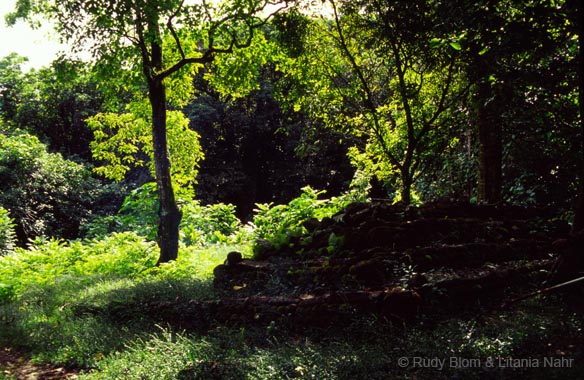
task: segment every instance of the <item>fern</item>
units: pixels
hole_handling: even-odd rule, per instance
[[[347,205],[352,201],[350,194],[339,197],[335,197],[328,199],[319,199],[325,192],[312,189],[309,185],[301,189],[302,193],[296,198],[292,200],[286,205],[260,204],[256,204],[254,220],[256,238],[267,240],[277,248],[281,248],[289,243],[291,238],[300,236],[306,233],[307,231],[303,223],[307,220],[313,218],[320,220],[326,217],[331,217]]]

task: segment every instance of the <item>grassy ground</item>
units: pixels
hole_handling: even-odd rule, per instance
[[[79,379],[391,379],[584,379],[583,318],[567,305],[575,301],[557,296],[527,300],[506,311],[483,309],[466,310],[454,315],[423,317],[412,323],[398,323],[379,319],[374,316],[359,316],[347,325],[321,329],[311,328],[290,330],[278,322],[255,326],[226,326],[212,321],[203,329],[186,331],[175,328],[170,320],[166,323],[156,322],[140,313],[139,305],[154,301],[183,301],[213,299],[217,296],[212,286],[212,268],[223,261],[229,251],[237,249],[249,255],[249,247],[219,246],[183,249],[178,262],[153,269],[156,256],[155,246],[131,235],[121,234],[106,242],[60,244],[47,242],[30,251],[18,251],[13,258],[0,258],[0,345],[22,353],[35,362],[80,369]],[[5,367],[0,373],[0,379],[14,379],[14,374]]]

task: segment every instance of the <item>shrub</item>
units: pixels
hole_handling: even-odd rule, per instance
[[[97,180],[91,177],[91,172],[82,165],[63,159],[60,154],[48,153],[45,145],[36,137],[20,131],[9,134],[0,133],[0,205],[9,210],[15,221],[18,238],[22,241],[40,236],[52,236],[66,238],[77,238],[80,225],[90,216],[93,202],[99,194],[99,188]]]
[[[193,196],[192,192],[178,187],[176,191],[179,205],[183,214],[180,226],[181,241],[188,246],[201,246],[218,243],[237,243],[242,241],[244,234],[240,233],[241,223],[235,215],[235,206],[230,204],[201,205]],[[86,236],[91,238],[106,235],[112,232],[134,231],[152,241],[156,239],[156,235],[158,219],[157,215],[158,203],[155,183],[147,183],[132,191],[125,199],[118,213],[113,216],[97,218],[85,226]]]
[[[303,222],[309,219],[314,218],[321,220],[326,217],[332,216],[353,201],[352,194],[348,193],[347,195],[340,197],[335,197],[328,199],[317,199],[326,192],[324,191],[317,191],[308,186],[302,189],[302,194],[285,205],[258,204],[253,222],[256,228],[255,232],[256,238],[266,240],[273,244],[276,248],[280,248],[289,242],[290,238],[299,236],[307,232],[306,228],[303,226]]]
[[[0,206],[0,255],[4,255],[13,251],[16,239],[14,229],[15,225],[7,210]]]
[[[241,223],[235,215],[236,209],[234,205],[221,203],[204,206],[196,201],[190,201],[183,206],[183,218],[181,222],[181,239],[187,245],[204,245],[218,243],[233,243],[238,241],[238,232],[241,227]]]

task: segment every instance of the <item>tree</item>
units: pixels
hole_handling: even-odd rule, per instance
[[[275,3],[269,0],[239,0],[212,5],[205,1],[188,6],[184,0],[92,0],[69,2],[50,0],[17,0],[17,10],[8,19],[12,21],[19,17],[29,17],[37,12],[56,17],[58,30],[63,38],[76,47],[93,45],[92,51],[96,64],[113,82],[116,78],[111,73],[121,74],[122,82],[116,81],[121,86],[128,86],[123,81],[138,80],[144,84],[150,108],[153,152],[159,206],[158,243],[160,250],[159,263],[176,259],[178,252],[178,235],[181,213],[176,203],[172,185],[166,126],[168,101],[167,90],[171,84],[181,85],[181,75],[192,74],[204,64],[212,61],[215,55],[231,53],[236,49],[251,45],[256,28],[264,24],[269,15],[265,14],[267,7]],[[119,69],[135,69],[123,72]]]
[[[105,177],[117,181],[122,181],[131,169],[148,165],[152,178],[156,178],[154,154],[152,141],[150,111],[147,100],[142,99],[132,101],[127,105],[125,113],[103,112],[86,119],[88,127],[93,131],[94,139],[90,144],[94,159],[99,160],[99,165],[93,170]],[[189,121],[181,111],[169,110],[166,117],[166,131],[169,147],[169,158],[172,163],[170,170],[174,185],[189,187],[194,183],[197,177],[199,162],[204,157],[199,142],[199,133],[189,128]]]
[[[223,202],[236,204],[238,216],[243,220],[250,219],[257,203],[269,203],[284,204],[296,197],[300,188],[308,185],[318,189],[326,189],[328,196],[336,196],[348,187],[353,170],[346,155],[347,148],[351,146],[345,136],[325,128],[307,128],[314,121],[301,113],[283,109],[276,98],[276,88],[282,76],[273,64],[269,63],[260,68],[257,82],[261,86],[242,98],[233,98],[234,91],[228,91],[224,97],[219,94],[200,76],[196,84],[197,90],[203,92],[184,110],[191,120],[191,124],[201,135],[201,143],[205,152],[205,160],[201,162],[196,189],[198,197],[202,202],[209,204]],[[253,53],[254,45],[244,52]],[[344,138],[344,144],[339,144],[339,138]],[[268,24],[266,34],[270,35],[270,28]],[[213,70],[215,65],[210,65],[209,70]]]
[[[542,68],[565,53],[566,39],[564,30],[567,24],[565,14],[566,1],[505,1],[489,2],[470,0],[457,0],[442,3],[440,16],[445,33],[461,36],[460,40],[462,65],[472,86],[473,113],[479,142],[479,160],[478,201],[496,203],[503,201],[504,173],[502,169],[507,141],[504,137],[509,133],[519,114],[525,113],[518,104],[523,99],[557,81],[553,75],[548,78],[549,84],[541,81]],[[514,113],[514,105],[519,111]]]
[[[66,158],[77,157],[87,161],[91,161],[90,143],[92,139],[91,131],[85,123],[85,119],[96,114],[102,110],[104,100],[98,89],[98,83],[89,70],[89,65],[82,62],[74,62],[61,59],[53,62],[50,66],[29,72],[25,74],[22,82],[16,115],[13,117],[15,126],[29,131],[47,142],[50,150],[60,152]]]
[[[579,191],[577,204],[575,210],[575,215],[572,232],[577,233],[584,230],[584,71],[584,57],[583,53],[584,45],[584,33],[582,19],[584,12],[582,1],[574,1],[570,5],[572,9],[570,13],[572,22],[575,27],[575,33],[577,37],[578,44],[577,63],[578,102],[579,108],[580,139],[579,170]]]
[[[72,239],[79,237],[80,226],[88,220],[94,210],[94,204],[103,193],[99,181],[91,177],[91,171],[81,164],[66,160],[58,153],[49,153],[46,146],[37,137],[17,129],[11,132],[0,132],[0,205],[8,210],[16,225],[16,232],[19,242],[23,245],[36,237],[45,236]]]
[[[366,139],[366,146],[360,149],[356,148],[351,151],[352,158],[361,169],[374,173],[387,184],[392,184],[394,176],[399,178],[399,199],[408,205],[412,200],[412,189],[430,153],[440,152],[442,145],[448,144],[449,126],[446,117],[464,98],[467,91],[462,74],[456,64],[456,55],[460,47],[454,37],[433,35],[435,11],[432,7],[435,2],[419,1],[404,1],[388,2],[376,0],[350,1],[330,1],[331,20],[314,20],[301,58],[295,61],[290,71],[299,84],[294,95],[298,100],[296,107],[322,119],[327,125]],[[297,61],[302,62],[302,67],[297,68]]]
[[[12,53],[7,56],[0,59],[0,120],[8,121],[13,120],[16,114],[21,90],[22,90],[23,74],[21,70],[21,65],[28,59],[15,53]]]

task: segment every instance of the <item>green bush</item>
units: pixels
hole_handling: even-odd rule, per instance
[[[0,133],[0,205],[9,210],[16,223],[17,236],[23,241],[40,236],[50,236],[66,238],[77,238],[80,225],[91,215],[93,203],[100,193],[98,181],[91,177],[91,172],[82,165],[63,159],[60,154],[48,153],[45,145],[36,137],[20,131],[8,133]]]
[[[303,222],[312,218],[322,220],[323,218],[332,216],[353,201],[351,193],[341,197],[335,197],[328,199],[317,199],[326,191],[317,191],[308,186],[302,189],[302,194],[285,205],[258,204],[253,222],[256,228],[255,230],[256,238],[266,240],[273,244],[277,249],[287,244],[292,237],[297,237],[307,232],[306,228],[303,226]]]
[[[192,192],[184,189],[176,188],[178,202],[183,214],[180,226],[180,236],[183,243],[188,246],[202,246],[210,244],[223,243],[230,244],[242,242],[245,238],[245,232],[241,230],[242,224],[235,215],[235,206],[230,204],[217,204],[204,206],[194,199]],[[92,238],[106,235],[112,232],[134,231],[152,241],[156,239],[158,219],[157,213],[158,203],[155,183],[147,183],[132,191],[125,199],[118,213],[114,216],[102,217],[96,219],[84,226],[86,237]]]
[[[187,245],[203,245],[219,243],[233,243],[241,241],[241,236],[238,232],[242,226],[240,221],[235,215],[236,210],[234,205],[221,203],[204,206],[196,201],[190,201],[183,206],[183,218],[181,222],[181,239]]]
[[[13,251],[15,245],[16,239],[14,229],[15,225],[7,210],[0,206],[0,255],[4,255],[9,253]]]

